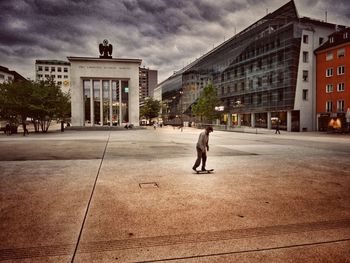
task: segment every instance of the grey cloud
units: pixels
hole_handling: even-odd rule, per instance
[[[213,44],[217,45],[233,36],[235,26],[238,32],[264,16],[266,7],[271,12],[289,1],[275,0],[126,0],[117,1],[107,0],[94,1],[90,0],[14,0],[10,1],[0,1],[0,10],[7,10],[0,17],[0,63],[11,63],[11,61],[21,61],[21,68],[34,68],[33,61],[39,58],[48,58],[63,59],[67,56],[98,56],[98,44],[106,37],[115,47],[113,56],[141,58],[146,66],[151,65],[160,72],[159,81],[163,79],[212,48]],[[349,4],[347,0],[337,1],[336,6],[331,0],[295,0],[298,10],[301,15],[322,19],[325,8],[329,8],[329,19],[335,19],[340,22],[349,24]],[[32,77],[32,71],[23,75]],[[2,66],[11,66],[6,64]]]

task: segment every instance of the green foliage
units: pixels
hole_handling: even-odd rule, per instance
[[[216,91],[212,84],[209,84],[205,87],[204,87],[203,91],[197,103],[192,107],[192,111],[194,115],[201,117],[201,121],[205,120],[208,121],[212,121],[218,118],[219,117],[219,113],[214,108],[220,105],[220,101],[217,96]]]
[[[46,81],[36,81],[16,82],[0,84],[0,118],[11,121],[16,120],[22,122],[23,125],[27,118],[32,118],[36,131],[38,131],[40,125],[42,132],[47,132],[53,118],[64,120],[70,116],[70,95],[62,92],[59,86],[55,84],[53,80],[48,80]]]
[[[161,104],[160,101],[156,100],[155,100],[152,98],[148,98],[147,100],[146,98],[145,104],[141,107],[140,114],[143,117],[149,120],[153,118],[158,117],[161,108]]]

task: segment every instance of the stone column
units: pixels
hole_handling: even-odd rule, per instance
[[[227,129],[230,129],[232,125],[232,115],[230,111],[228,114],[227,112]]]
[[[138,67],[137,69],[137,73],[133,74],[133,77],[128,80],[129,93],[128,94],[128,107],[129,119],[129,123],[134,125],[135,126],[139,126],[139,78]]]
[[[292,131],[292,113],[291,111],[287,111],[287,131],[290,132]]]
[[[121,84],[121,80],[119,80],[118,87],[119,85],[118,89],[119,95],[119,126],[122,126],[122,95]]]
[[[255,113],[251,113],[251,127],[254,128],[255,128]]]
[[[113,117],[113,113],[112,102],[113,104],[112,97],[112,80],[109,80],[109,111],[110,115],[109,113],[110,124],[111,128],[113,125],[112,119]]]
[[[94,126],[94,121],[95,123],[94,118],[94,96],[93,81],[94,80],[90,79],[90,121],[91,121],[90,125],[93,126]]]
[[[271,129],[272,125],[271,120],[271,112],[267,112],[267,129]]]
[[[100,123],[101,121],[100,126],[103,126],[103,91],[102,80],[100,80]]]
[[[237,126],[241,126],[241,114],[237,114]]]

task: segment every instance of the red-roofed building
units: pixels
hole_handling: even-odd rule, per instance
[[[346,118],[347,109],[350,108],[350,28],[346,28],[330,35],[327,42],[315,50],[316,58],[316,97],[317,127],[319,131],[334,130],[343,130],[347,127]]]

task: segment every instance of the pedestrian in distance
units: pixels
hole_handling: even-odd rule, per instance
[[[279,123],[279,119],[276,123],[276,127],[275,134],[278,134],[276,133],[280,134]]]
[[[9,123],[7,123],[5,127],[5,133],[7,136],[11,135],[11,127]]]
[[[204,131],[200,133],[196,147],[197,153],[197,158],[193,167],[191,168],[195,171],[198,172],[197,169],[200,165],[202,163],[201,171],[207,171],[206,169],[207,151],[209,151],[209,134],[214,131],[212,126],[207,126]]]
[[[23,122],[22,127],[23,125],[23,136],[27,135],[25,134],[29,135],[29,132],[27,128],[26,127],[26,122]]]

